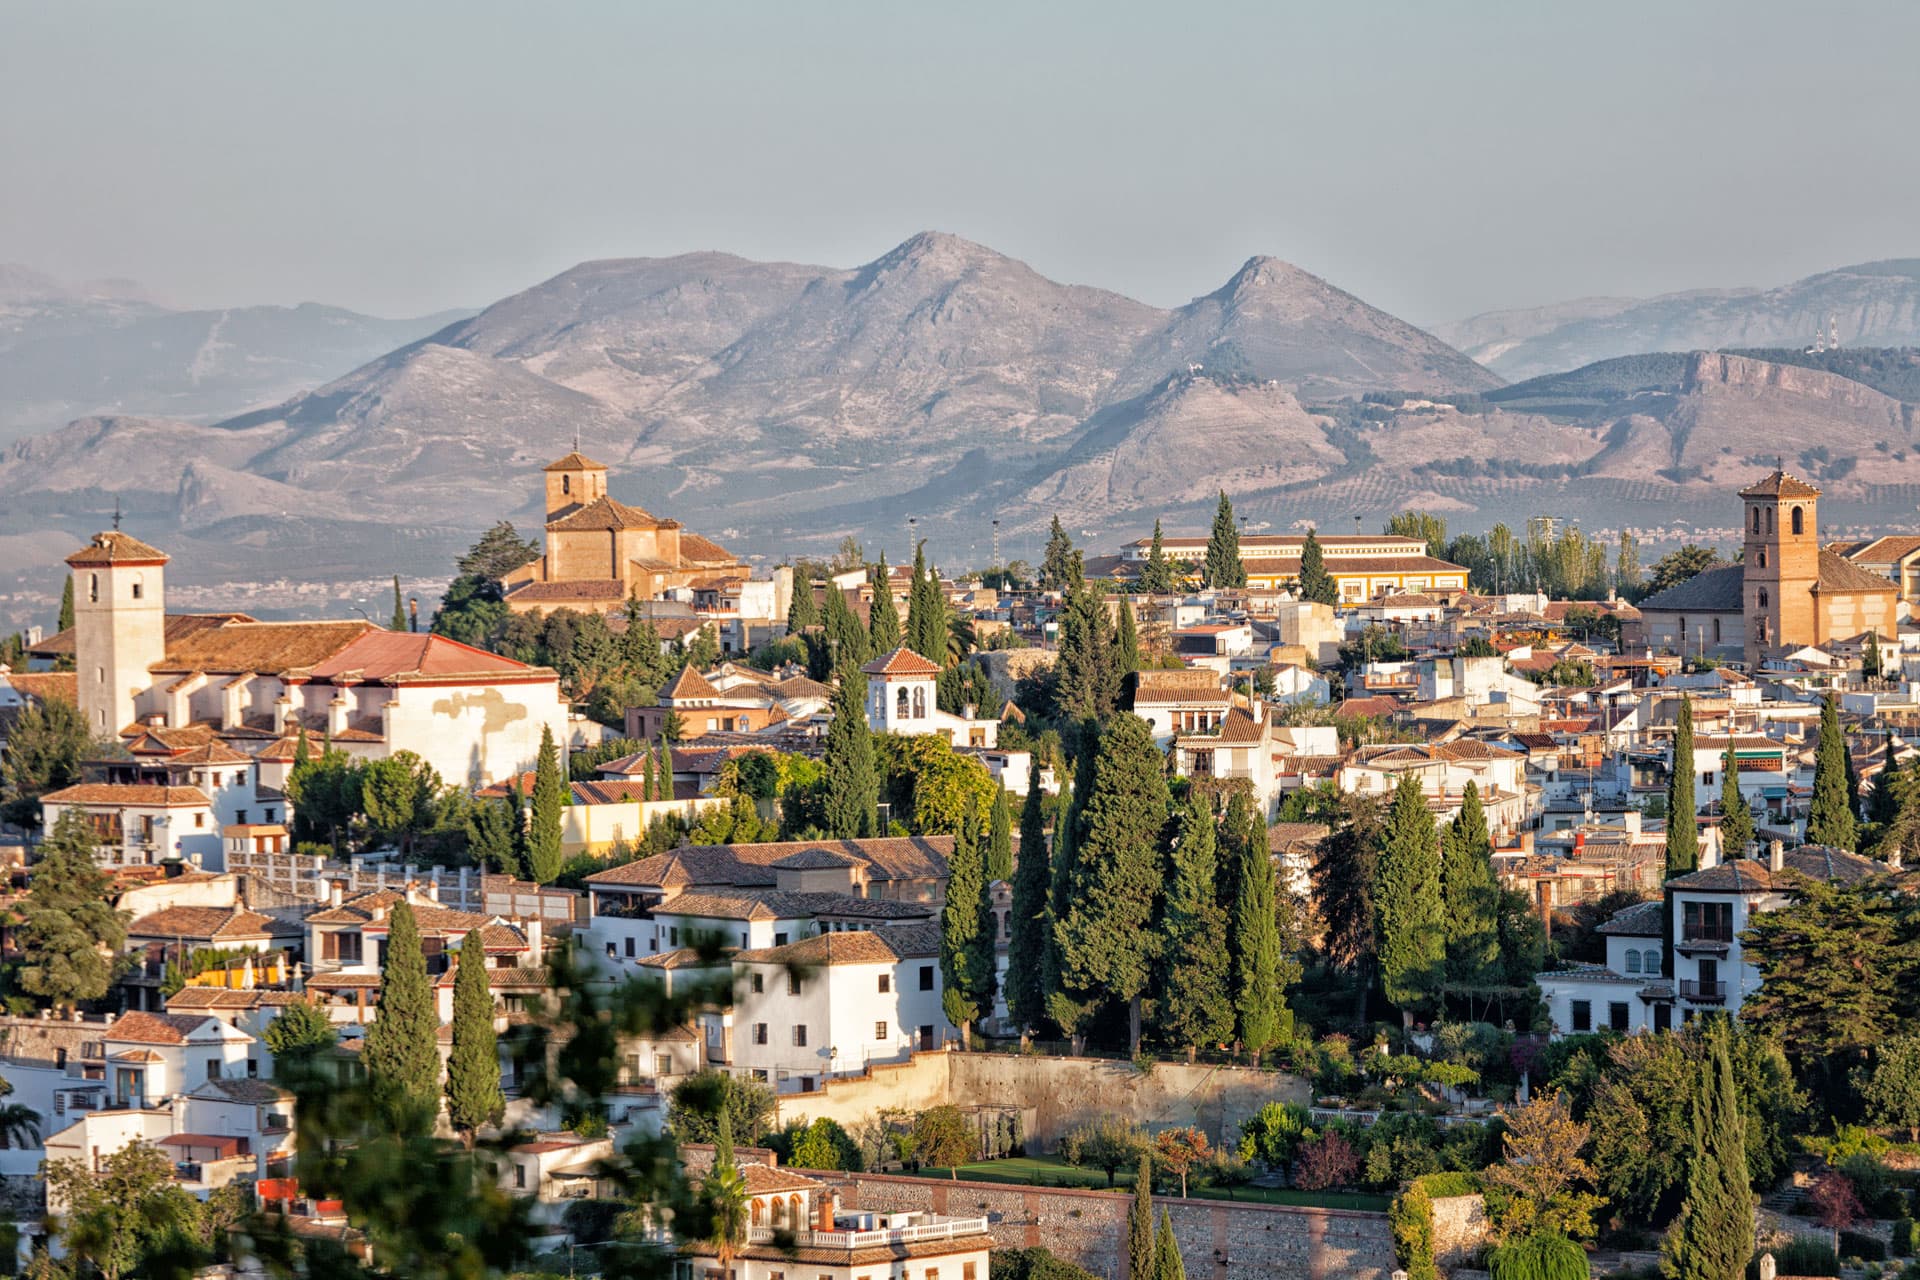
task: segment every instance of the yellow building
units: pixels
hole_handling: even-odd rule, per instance
[[[1385,594],[1465,591],[1468,585],[1468,569],[1429,555],[1423,539],[1387,535],[1320,536],[1324,567],[1337,584],[1342,602],[1357,603]],[[1239,546],[1250,590],[1280,590],[1297,582],[1305,535],[1242,535]],[[1152,539],[1144,538],[1126,545],[1119,557],[1101,557],[1088,562],[1087,575],[1127,581],[1137,578],[1151,555]],[[1207,537],[1162,537],[1164,555],[1197,566],[1205,561]]]

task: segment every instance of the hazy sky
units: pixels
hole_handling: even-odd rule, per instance
[[[837,265],[866,262],[921,228],[947,229],[1024,259],[1047,275],[1173,305],[1217,287],[1247,255],[1273,253],[1420,323],[1587,294],[1781,282],[1834,265],[1920,253],[1919,4],[1664,3],[946,4],[691,1],[684,3],[101,4],[0,0],[0,256],[69,278],[128,275],[182,305],[322,300],[390,315],[485,303],[590,257],[660,255],[703,248]]]

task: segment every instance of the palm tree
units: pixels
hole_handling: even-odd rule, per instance
[[[0,1104],[0,1149],[25,1149],[41,1145],[41,1115],[23,1104]],[[0,1099],[12,1094],[14,1088],[9,1081],[0,1078]]]
[[[730,1264],[747,1241],[749,1214],[749,1199],[745,1177],[731,1161],[717,1161],[702,1183],[702,1195],[711,1214],[709,1231],[702,1243],[716,1252],[722,1276],[730,1273]]]
[[[972,616],[964,613],[954,613],[947,618],[948,643],[945,666],[955,666],[964,661],[976,647],[977,636]]]

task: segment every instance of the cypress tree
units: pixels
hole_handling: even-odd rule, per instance
[[[1680,1216],[1662,1244],[1666,1273],[1675,1280],[1723,1280],[1740,1275],[1751,1253],[1753,1240],[1753,1201],[1749,1185],[1744,1119],[1734,1088],[1725,1023],[1717,1017],[1708,1033],[1708,1055],[1698,1068],[1692,1108],[1691,1136]]]
[[[1082,558],[1056,515],[1052,520],[1039,576],[1039,586],[1045,591],[1068,593],[1078,590],[1083,583]]]
[[[1848,755],[1835,696],[1829,692],[1823,702],[1812,799],[1806,834],[1808,842],[1852,850],[1857,840],[1856,818],[1847,801]]]
[[[949,877],[942,914],[939,958],[942,972],[942,1006],[948,1020],[961,1030],[963,1048],[969,1048],[973,1023],[991,1008],[992,962],[991,939],[988,944],[986,974],[979,973],[980,939],[983,924],[981,907],[987,882],[975,817],[970,811],[961,821],[949,861]],[[983,987],[989,993],[985,1003],[980,999]]]
[[[909,614],[905,639],[908,648],[937,665],[944,666],[948,648],[946,604],[939,582],[937,570],[925,565],[924,540],[917,548],[909,601]]]
[[[65,581],[57,619],[57,631],[62,632],[71,630],[75,625],[74,586],[73,578],[70,573]]]
[[[1047,932],[1044,939],[1042,983],[1047,1015],[1074,1041],[1073,1051],[1077,1057],[1084,1046],[1084,1029],[1097,1009],[1097,1000],[1082,1000],[1069,993],[1065,984],[1065,963],[1060,944],[1060,927],[1070,907],[1074,858],[1074,833],[1078,823],[1078,798],[1081,792],[1078,780],[1063,787],[1062,797],[1065,802],[1054,829],[1049,867]],[[1097,728],[1087,742],[1086,778],[1091,778],[1091,758],[1097,739]]]
[[[1170,1044],[1187,1046],[1190,1061],[1200,1046],[1219,1044],[1232,1036],[1236,1012],[1229,994],[1232,964],[1225,911],[1217,897],[1218,859],[1213,820],[1199,791],[1191,789],[1172,843],[1166,875],[1166,900],[1159,932],[1164,944],[1156,971],[1155,1024],[1159,1037]]]
[[[1249,794],[1240,790],[1230,799],[1224,822],[1228,855],[1234,859],[1229,942],[1236,1041],[1258,1062],[1263,1052],[1278,1042],[1291,1027],[1279,980],[1281,956],[1277,925],[1275,877],[1265,821]]]
[[[1870,630],[1867,637],[1867,643],[1863,653],[1862,674],[1864,678],[1873,679],[1882,676],[1882,664],[1877,630]]]
[[[825,632],[837,663],[857,667],[866,663],[872,656],[868,633],[847,601],[844,591],[830,584],[827,592],[823,623]]]
[[[1487,985],[1498,976],[1500,956],[1499,921],[1500,890],[1490,863],[1491,839],[1476,783],[1467,782],[1461,809],[1442,837],[1442,897],[1447,934],[1446,973],[1449,986],[1458,990]]]
[[[392,581],[393,591],[393,610],[390,629],[396,632],[404,632],[408,630],[408,622],[403,600],[399,576],[395,574]]]
[[[652,750],[650,746],[645,753],[642,765],[642,792],[643,800],[650,802],[660,798],[655,791],[655,781]]]
[[[1116,647],[1103,598],[1088,588],[1070,595],[1061,614],[1056,696],[1061,716],[1072,721],[1103,720],[1118,707],[1121,679],[1116,660]]]
[[[1011,896],[1006,998],[1010,1017],[1024,1036],[1046,1017],[1046,950],[1052,923],[1050,892],[1052,873],[1045,830],[1044,794],[1041,788],[1040,763],[1036,757],[1030,771],[1029,787],[1020,823],[1021,839]]]
[[[1207,545],[1204,566],[1205,584],[1213,590],[1244,587],[1247,579],[1240,553],[1239,536],[1231,501],[1222,488]]]
[[[890,572],[884,553],[872,574],[873,596],[869,617],[869,636],[871,653],[876,656],[885,654],[899,647],[901,642],[901,627],[890,584]]]
[[[1151,1160],[1144,1153],[1140,1159],[1135,1185],[1135,1193],[1129,1209],[1127,1242],[1129,1269],[1127,1274],[1134,1280],[1150,1280],[1154,1275],[1155,1249],[1155,1225],[1151,1195]]]
[[[1155,1259],[1154,1280],[1186,1280],[1184,1265],[1173,1230],[1169,1210],[1163,1207],[1155,1247]]]
[[[475,1131],[484,1126],[499,1123],[505,1113],[497,1041],[493,1023],[494,1008],[482,939],[477,929],[466,934],[460,946],[453,991],[452,1040],[445,1090],[449,1121],[471,1148]]]
[[[518,866],[514,836],[515,814],[510,801],[504,797],[496,800],[477,797],[469,807],[466,818],[468,853],[472,860],[483,868],[514,877],[524,875],[524,869]]]
[[[796,574],[793,585],[787,622],[789,634],[798,634],[806,628],[818,625],[819,617],[813,593],[813,584],[811,578]]]
[[[1139,579],[1139,585],[1142,591],[1151,594],[1160,595],[1172,593],[1175,589],[1173,565],[1165,553],[1161,523],[1156,517],[1149,557]]]
[[[1683,696],[1677,720],[1672,763],[1667,796],[1666,875],[1670,878],[1690,872],[1698,868],[1698,829],[1696,817],[1695,782],[1691,698]]]
[[[1730,737],[1722,762],[1723,774],[1720,799],[1722,815],[1721,830],[1723,855],[1729,857],[1742,856],[1755,838],[1756,825],[1752,812],[1739,787],[1737,763],[1733,741]]]
[[[1392,802],[1377,863],[1374,895],[1378,957],[1384,993],[1407,1016],[1429,1006],[1443,976],[1445,952],[1445,921],[1440,889],[1440,862],[1434,823],[1417,778],[1410,773],[1401,776]]]
[[[823,810],[828,836],[841,839],[870,837],[876,833],[878,782],[873,743],[865,713],[867,679],[855,664],[841,663],[838,686],[832,700],[833,715],[824,740],[824,768],[826,787]]]
[[[1114,649],[1114,666],[1121,685],[1140,668],[1140,662],[1136,618],[1130,601],[1123,597],[1118,604],[1118,616]]]
[[[986,873],[989,881],[1011,881],[1013,877],[1013,860],[1011,840],[1011,817],[1008,793],[1004,787],[996,787],[989,820],[989,838],[986,861]],[[1035,761],[1030,771],[1037,777],[1039,764]]]
[[[1063,988],[1074,1000],[1091,1005],[1115,999],[1129,1005],[1130,1053],[1139,1053],[1140,998],[1149,978],[1155,943],[1148,927],[1154,915],[1161,877],[1159,843],[1168,815],[1168,792],[1160,755],[1147,722],[1129,714],[1118,714],[1100,733],[1091,784],[1082,803],[1068,878],[1068,908],[1055,927]]]
[[[403,899],[394,903],[389,914],[386,958],[381,980],[378,1013],[366,1032],[362,1054],[372,1096],[390,1132],[398,1136],[425,1136],[432,1133],[441,1097],[437,1031],[439,1021],[427,973],[419,931],[412,906]]]
[[[562,844],[562,810],[565,806],[567,783],[561,771],[557,747],[549,726],[543,726],[531,803],[531,819],[527,839],[526,869],[530,878],[538,884],[549,884],[560,872],[564,863]]]
[[[1336,606],[1339,601],[1338,585],[1326,570],[1324,564],[1324,554],[1315,530],[1310,528],[1303,545],[1298,581],[1298,596],[1300,600]]]
[[[507,802],[511,811],[513,842],[512,850],[514,864],[518,870],[516,874],[530,877],[530,830],[527,813],[527,798],[521,788],[520,782],[517,778],[509,784]]]

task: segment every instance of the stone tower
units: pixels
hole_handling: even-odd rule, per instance
[[[1763,480],[1741,491],[1744,507],[1743,613],[1746,621],[1745,656],[1749,666],[1756,665],[1763,650],[1782,645],[1814,644],[1820,641],[1815,594],[1820,574],[1820,549],[1817,533],[1817,502],[1820,490],[1778,469]]]
[[[67,558],[74,587],[75,659],[79,704],[89,729],[96,735],[113,736],[136,718],[136,701],[152,684],[149,668],[165,658],[164,569],[168,555],[118,530],[96,534],[87,546]]]
[[[607,495],[607,467],[575,451],[545,467],[546,491],[546,519],[550,522]]]

